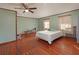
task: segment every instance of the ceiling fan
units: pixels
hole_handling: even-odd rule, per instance
[[[24,10],[23,13],[28,12],[34,13],[34,11],[31,11],[37,9],[36,7],[31,8],[27,7],[29,6],[23,3],[20,4],[24,7],[22,8],[14,8],[16,9],[20,9]]]

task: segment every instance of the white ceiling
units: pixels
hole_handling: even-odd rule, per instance
[[[28,17],[35,18],[39,18],[52,15],[65,12],[77,9],[79,9],[79,3],[28,3],[28,6],[31,7],[37,7],[36,11],[35,9],[34,12],[35,13],[31,13],[29,12],[23,13],[23,10],[15,9],[17,7],[18,8],[23,6],[19,3],[0,3],[0,8],[4,8],[13,10],[17,11],[17,15],[20,16]]]

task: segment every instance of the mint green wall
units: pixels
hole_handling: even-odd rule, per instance
[[[38,31],[44,30],[43,29],[43,20],[42,19],[38,19]]]
[[[58,16],[51,16],[50,23],[50,30],[54,31],[52,30],[58,30],[59,26],[58,28],[59,23],[58,20]]]
[[[49,17],[50,23],[50,28],[51,30],[55,30],[59,29],[59,23],[58,16],[63,15],[61,14],[57,15],[51,15],[53,16],[44,17],[44,18],[48,18]],[[75,11],[69,12],[67,13],[70,14],[72,19],[72,24],[73,26],[77,25],[78,16],[79,14],[79,10]],[[43,23],[42,25],[43,21],[43,17],[42,19],[41,17],[39,21],[38,19],[40,25],[39,26],[42,30],[43,28]],[[42,22],[42,23],[41,24],[41,22]]]
[[[15,23],[16,19],[16,12],[12,11],[9,11],[4,9],[0,9],[0,43],[8,42],[11,41],[16,40],[16,21]]]
[[[78,44],[79,42],[79,10],[75,11],[73,11],[71,15],[72,15],[72,20],[73,26],[76,26],[77,28],[76,35]]]
[[[72,18],[72,22],[73,26],[77,26],[78,22],[77,24],[79,15],[79,10],[75,11],[74,10],[71,14]]]
[[[37,28],[38,24],[38,23],[37,19],[24,17],[17,17],[17,30],[18,34],[28,30],[30,30],[34,28]]]
[[[56,30],[59,28],[58,25],[59,21],[58,23],[58,16],[50,16],[46,18],[49,18],[50,22],[50,30],[53,30],[51,31]],[[38,24],[38,30],[43,30],[44,29],[43,24],[43,22],[44,18],[40,18],[38,21],[39,26]]]

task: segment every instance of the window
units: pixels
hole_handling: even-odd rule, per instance
[[[50,21],[48,20],[44,20],[44,29],[47,30],[50,28]]]
[[[71,16],[69,15],[65,15],[67,16],[61,16],[59,17],[60,25],[60,29],[62,30],[66,30],[67,28],[71,28]]]

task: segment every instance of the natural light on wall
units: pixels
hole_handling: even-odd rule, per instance
[[[71,24],[62,24],[60,25],[61,29],[62,30],[66,30],[67,28],[71,28]]]
[[[47,30],[50,28],[50,21],[48,20],[44,20],[44,29]]]

